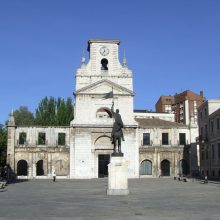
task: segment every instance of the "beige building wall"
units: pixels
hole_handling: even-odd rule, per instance
[[[202,176],[206,176],[210,179],[220,179],[220,100],[208,100],[199,107],[198,111],[199,121],[198,119],[199,127],[199,135],[198,142],[200,146],[200,156],[201,174]]]

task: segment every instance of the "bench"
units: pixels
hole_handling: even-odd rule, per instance
[[[202,184],[208,184],[208,180],[207,179],[201,180],[200,184],[201,183]]]
[[[185,177],[178,177],[179,182],[180,181],[187,182],[187,178]]]
[[[2,189],[6,187],[6,182],[0,182],[0,189]]]

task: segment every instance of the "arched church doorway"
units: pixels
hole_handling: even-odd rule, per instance
[[[98,155],[98,174],[99,178],[107,177],[108,175],[108,165],[110,161],[110,155],[108,154],[102,154]]]
[[[167,160],[163,160],[161,163],[161,176],[170,176],[170,162]]]
[[[41,176],[44,175],[43,162],[43,160],[39,160],[37,163],[36,168],[36,172],[37,176]]]
[[[140,175],[152,175],[152,162],[149,160],[145,160],[141,162],[141,164]]]
[[[28,169],[28,165],[26,160],[19,160],[17,164],[17,175],[20,176],[27,176]]]

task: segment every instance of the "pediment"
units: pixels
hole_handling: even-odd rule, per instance
[[[129,95],[134,96],[134,95],[133,91],[130,90],[113,82],[109,80],[104,79],[99,81],[84,87],[80,89],[75,92],[76,95],[81,94],[94,94],[101,95],[109,93],[113,90],[113,94],[116,95]]]

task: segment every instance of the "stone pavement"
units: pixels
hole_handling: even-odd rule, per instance
[[[220,184],[201,184],[198,182],[180,182],[176,180],[164,178],[156,179],[129,179],[129,187],[131,194],[127,196],[106,196],[107,182],[107,178],[104,179],[78,180],[58,180],[55,183],[50,180],[36,180],[26,181],[8,185],[5,189],[0,189],[0,219],[66,219],[87,220],[91,219],[98,220],[111,220],[115,219],[120,220],[151,220],[178,219],[183,220],[187,219],[194,220],[201,220],[205,219],[216,220],[220,220]]]

